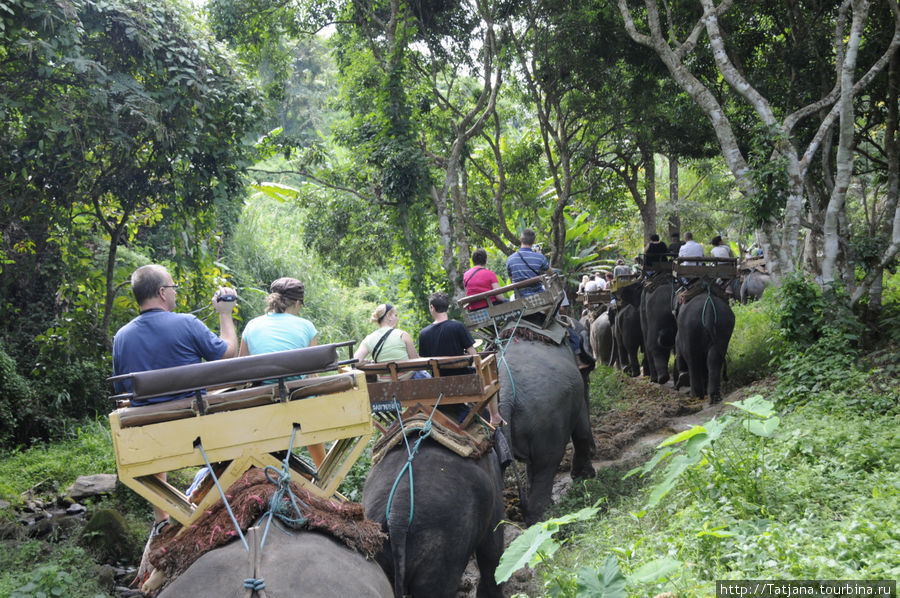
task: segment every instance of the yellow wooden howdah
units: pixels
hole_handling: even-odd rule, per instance
[[[155,506],[167,512],[186,527],[209,507],[220,499],[218,491],[210,491],[198,505],[193,505],[182,492],[157,478],[155,474],[205,465],[200,445],[211,463],[228,464],[218,480],[225,490],[252,466],[263,467],[270,465],[280,470],[282,463],[279,453],[288,450],[295,429],[294,448],[317,443],[333,443],[315,479],[292,467],[292,479],[313,494],[322,497],[339,497],[338,486],[364,450],[372,434],[370,403],[364,375],[360,371],[343,368],[342,373],[351,373],[356,383],[350,390],[299,399],[130,427],[123,427],[119,421],[124,409],[115,410],[109,417],[119,479]]]

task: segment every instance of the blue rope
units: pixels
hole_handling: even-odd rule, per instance
[[[390,521],[390,512],[393,499],[395,493],[398,485],[403,476],[408,470],[409,474],[410,502],[409,524],[412,523],[414,512],[414,501],[413,478],[412,462],[418,451],[420,445],[424,439],[430,436],[432,429],[432,423],[434,414],[444,393],[441,393],[438,398],[430,415],[424,426],[419,432],[419,438],[411,450],[409,445],[398,404],[397,415],[401,428],[401,432],[408,454],[408,459],[399,473],[391,489],[386,506],[386,521]]]
[[[215,484],[220,493],[220,495],[229,515],[236,530],[246,550],[249,552],[249,546],[238,524],[223,490],[203,449],[202,443],[198,443],[198,447]]]
[[[712,305],[713,318],[714,323],[718,323],[717,316],[717,312],[715,304],[712,298],[712,293],[711,288],[708,282],[704,282],[704,285],[707,290],[707,298],[705,299],[703,308],[701,312],[701,322],[704,327],[705,325],[705,316],[707,305]]]
[[[296,498],[290,488],[291,473],[289,463],[296,434],[296,427],[294,427],[289,445],[280,471],[271,466],[266,466],[264,472],[268,481],[276,485],[277,489],[269,499],[269,508],[266,514],[267,520],[266,525],[260,545],[260,551],[264,546],[272,519],[277,516],[280,521],[294,525],[301,525],[307,521],[299,507]],[[285,502],[285,496],[290,497],[290,503],[293,508],[293,513],[288,508]],[[277,481],[270,476],[270,472],[279,475]],[[288,513],[294,514],[298,517],[290,517]],[[308,505],[300,501],[305,506],[309,509]]]
[[[517,392],[511,370],[505,357],[505,354],[514,337],[515,332],[522,317],[522,312],[520,311],[519,315],[511,332],[509,337],[504,344],[500,336],[495,320],[493,323],[495,335],[493,341],[497,346],[501,348],[498,359],[498,362],[502,362],[506,368],[512,389],[512,403],[515,404],[517,397]]]
[[[245,578],[243,582],[243,587],[257,592],[265,589],[265,583],[264,578],[254,579],[256,578]]]

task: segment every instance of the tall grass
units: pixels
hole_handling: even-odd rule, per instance
[[[303,281],[306,288],[305,300],[300,315],[313,323],[319,332],[319,342],[338,342],[346,340],[360,340],[372,330],[368,319],[376,304],[367,297],[378,295],[371,288],[347,288],[328,272],[316,255],[303,246],[301,230],[304,223],[304,209],[291,203],[284,203],[268,197],[259,196],[251,199],[245,204],[239,223],[235,226],[226,257],[232,270],[240,300],[240,316],[245,322],[263,313],[269,284],[279,277],[290,276]]]
[[[762,378],[770,372],[770,364],[773,354],[777,332],[774,295],[768,288],[762,299],[745,305],[737,304],[732,306],[735,316],[735,327],[729,345],[727,360],[728,375],[732,385],[740,386]]]

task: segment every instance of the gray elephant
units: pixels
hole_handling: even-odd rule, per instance
[[[592,352],[597,362],[605,365],[612,366],[615,362],[612,323],[609,310],[605,310],[600,315],[596,316],[590,326],[590,344]]]
[[[759,271],[755,270],[745,276],[740,288],[740,300],[743,305],[751,301],[759,300],[762,296],[766,288],[771,285],[770,275]]]
[[[695,295],[680,306],[677,317],[678,327],[676,342],[676,361],[680,374],[676,379],[676,389],[682,386],[689,380],[692,397],[702,398],[708,395],[712,404],[721,401],[721,383],[724,370],[726,354],[735,323],[735,316],[727,300],[713,288],[707,285],[707,290]]]
[[[626,373],[633,377],[640,375],[641,371],[641,363],[638,359],[638,352],[644,353],[643,332],[641,327],[640,302],[642,288],[640,284],[631,284],[617,292],[615,322],[613,327],[615,342],[619,364]]]
[[[322,598],[342,596],[390,598],[393,594],[391,586],[383,571],[377,564],[329,537],[312,531],[290,531],[283,528],[274,520],[267,534],[256,576],[264,580],[266,597],[271,598],[286,598],[301,595],[305,597]],[[244,580],[248,578],[249,563],[247,550],[239,540],[206,553],[163,590],[159,598],[247,598],[250,592],[244,586]]]
[[[525,522],[530,525],[540,520],[550,503],[553,480],[571,437],[574,449],[572,468],[572,477],[589,477],[594,475],[589,456],[592,437],[588,412],[583,397],[583,383],[568,343],[560,345],[514,337],[507,346],[500,367],[500,413],[509,424],[502,429],[508,440],[515,457],[527,463],[528,492],[522,505]]]
[[[502,597],[502,592],[495,580],[495,571],[503,550],[503,529],[500,525],[504,512],[500,466],[494,449],[478,459],[464,458],[428,438],[422,442],[412,460],[413,489],[411,494],[408,471],[403,471],[409,459],[402,442],[373,467],[364,485],[362,502],[368,518],[380,523],[390,539],[376,559],[393,580],[395,596],[451,598],[457,595],[459,583],[470,557],[474,552],[480,571],[478,597]],[[390,500],[390,517],[385,513]],[[414,444],[415,436],[410,436],[410,446]]]
[[[641,296],[640,317],[647,362],[651,381],[664,385],[669,379],[668,365],[670,356],[674,350],[677,325],[674,314],[675,302],[676,280],[669,271],[657,274],[645,283]]]

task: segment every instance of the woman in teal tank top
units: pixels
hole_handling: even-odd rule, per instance
[[[283,277],[271,282],[270,293],[266,299],[266,314],[250,320],[243,330],[239,355],[244,356],[309,347],[317,345],[317,330],[310,321],[298,316],[299,311],[303,304],[305,289],[303,282],[295,278]],[[316,444],[306,447],[317,467],[320,467],[326,456],[324,444]]]

